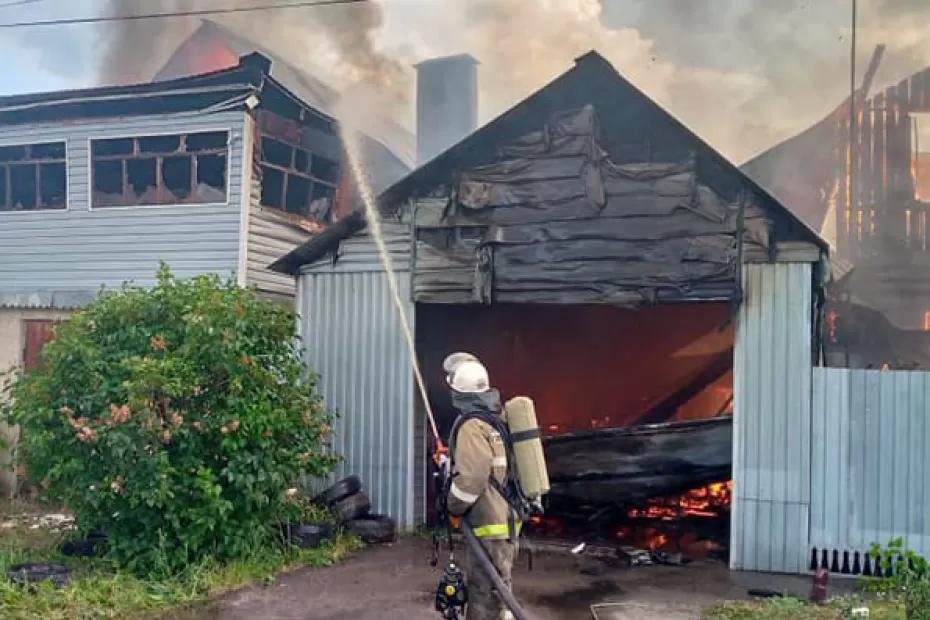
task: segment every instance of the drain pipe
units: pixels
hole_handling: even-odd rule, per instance
[[[508,586],[504,583],[492,562],[485,547],[474,533],[470,525],[463,519],[461,523],[461,527],[466,543],[483,572],[488,575],[494,585],[495,591],[500,600],[511,612],[516,620],[536,620],[536,618],[525,611],[517,600]]]

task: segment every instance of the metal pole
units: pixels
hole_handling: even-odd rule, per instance
[[[854,208],[858,194],[856,190],[854,171],[857,153],[855,146],[856,125],[857,117],[855,96],[856,92],[856,36],[857,0],[851,0],[851,37],[850,60],[850,100],[848,145],[849,153],[847,159],[847,206],[846,229],[850,231],[853,224],[851,220],[855,217]],[[858,228],[856,228],[856,238],[858,241]],[[858,219],[854,225],[858,226]],[[841,238],[838,234],[837,239]]]
[[[470,525],[463,519],[461,523],[461,529],[464,535],[466,543],[469,547],[481,568],[489,577],[494,585],[495,591],[500,600],[512,613],[516,620],[536,620],[535,617],[526,612],[514,596],[512,592],[502,580],[496,568],[488,555],[487,550],[474,533]]]

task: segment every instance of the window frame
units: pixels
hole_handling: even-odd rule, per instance
[[[339,187],[339,179],[343,172],[344,162],[330,158],[315,152],[310,148],[287,139],[286,137],[259,131],[257,138],[255,161],[261,173],[262,193],[264,195],[265,167],[274,170],[282,175],[282,204],[278,206],[266,204],[259,199],[260,207],[284,215],[316,223],[326,224],[326,222],[319,222],[307,213],[290,211],[286,208],[288,180],[292,175],[309,182],[308,196],[312,196],[314,185],[319,184],[331,190],[330,201],[328,213],[330,218],[335,205],[335,197]],[[290,168],[264,159],[264,146],[262,141],[266,139],[277,142],[291,149],[291,161]],[[331,182],[312,173],[313,160],[318,157],[333,163],[336,167],[336,179]],[[298,151],[305,151],[309,157],[306,172],[297,169],[295,165]],[[304,207],[308,210],[312,202],[308,202]]]
[[[225,127],[207,127],[190,130],[179,129],[171,131],[165,130],[142,132],[123,131],[111,134],[97,134],[86,137],[86,144],[87,162],[86,166],[87,182],[87,199],[88,211],[98,211],[102,212],[126,210],[170,209],[212,207],[227,207],[233,204],[231,198],[231,186],[233,170],[232,166],[235,129],[226,125]],[[148,204],[105,206],[94,206],[94,167],[93,144],[96,141],[126,139],[150,138],[194,135],[215,132],[223,132],[227,133],[226,156],[226,173],[225,202],[181,202],[161,204]],[[119,158],[114,156],[113,160]]]
[[[71,138],[64,137],[53,139],[32,141],[20,139],[0,139],[0,148],[20,146],[30,146],[57,143],[64,143],[65,155],[63,160],[47,160],[51,162],[63,161],[65,168],[65,191],[64,206],[60,208],[39,208],[19,210],[8,210],[0,209],[0,217],[12,216],[33,215],[37,213],[63,213],[71,210],[71,198],[70,175],[71,167],[70,154]]]

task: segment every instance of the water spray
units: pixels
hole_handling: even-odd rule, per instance
[[[449,460],[446,449],[439,434],[416,353],[415,341],[398,284],[391,257],[384,240],[376,199],[367,175],[362,167],[357,130],[347,125],[343,119],[340,124],[343,144],[350,169],[364,207],[368,228],[376,245],[407,345],[416,382],[436,444],[434,459],[439,467],[448,475]],[[466,541],[482,571],[488,575],[495,587],[496,594],[517,620],[533,620],[531,616],[524,610],[501,578],[486,549],[466,521],[462,519],[461,528]]]

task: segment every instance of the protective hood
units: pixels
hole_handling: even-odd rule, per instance
[[[492,388],[484,392],[476,393],[462,393],[451,389],[452,406],[461,414],[479,414],[483,413],[500,414],[502,410],[500,395],[497,389]]]

